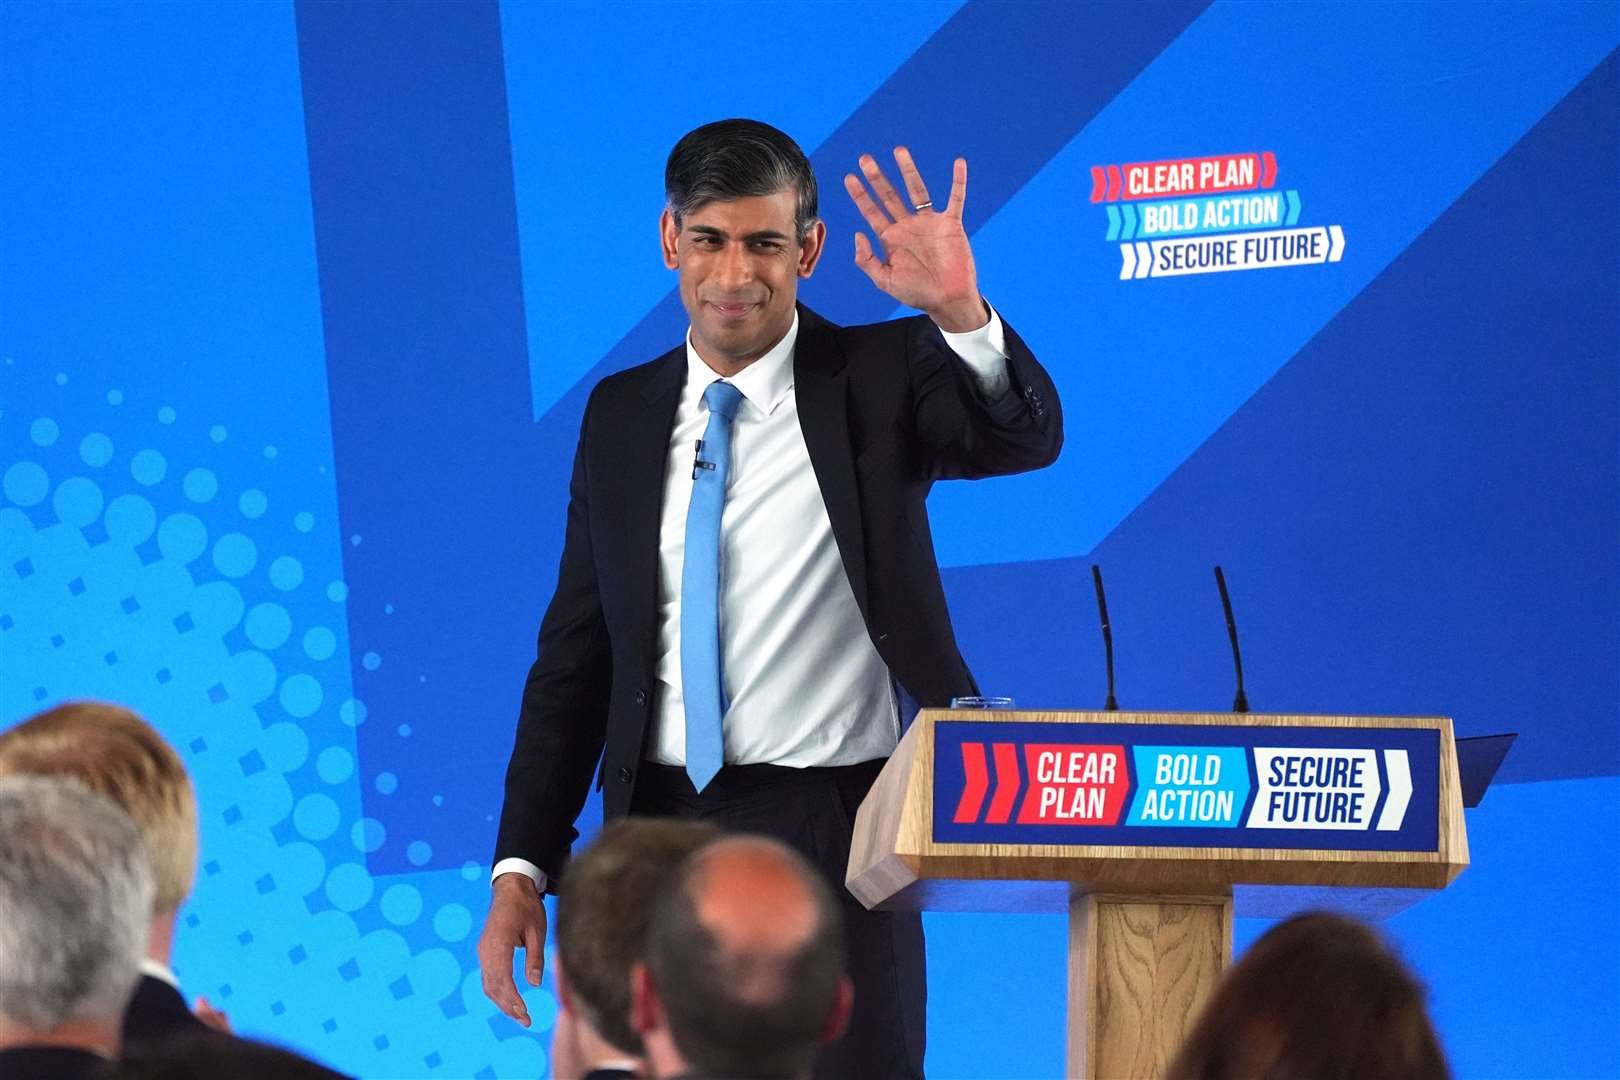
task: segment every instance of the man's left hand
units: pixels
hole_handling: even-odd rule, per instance
[[[964,158],[955,159],[949,200],[943,208],[935,208],[908,149],[898,146],[893,153],[911,203],[904,202],[872,155],[862,155],[858,162],[872,191],[853,173],[845,175],[845,188],[871,228],[886,257],[878,258],[864,232],[855,235],[855,262],[879,288],[903,304],[926,312],[943,331],[964,332],[981,328],[989,319],[978,291],[974,261],[962,221],[968,168]]]

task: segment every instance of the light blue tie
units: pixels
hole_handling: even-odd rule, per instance
[[[687,514],[681,596],[681,664],[686,720],[686,771],[695,788],[701,792],[723,765],[723,717],[728,705],[724,695],[718,612],[721,519],[729,471],[732,422],[743,396],[736,386],[717,380],[706,389],[703,399],[711,414],[696,455],[692,493]]]

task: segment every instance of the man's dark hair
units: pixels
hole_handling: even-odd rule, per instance
[[[802,241],[818,218],[817,185],[808,160],[795,141],[777,128],[751,119],[727,119],[706,124],[684,135],[673,148],[666,163],[665,186],[667,202],[678,228],[686,215],[713,201],[727,202],[747,197],[767,196],[791,189],[796,195],[795,236]]]
[[[810,933],[787,950],[731,950],[698,914],[707,873],[709,848],[689,858],[655,906],[648,932],[646,963],[678,1052],[693,1072],[735,1076],[788,1077],[803,1075],[813,1066],[836,1003],[845,964],[842,914],[827,883],[807,861],[784,846],[779,854],[792,866],[811,898],[815,919]]]
[[[619,819],[604,826],[595,842],[569,864],[559,884],[556,933],[558,953],[574,1000],[584,1018],[598,1034],[626,1054],[642,1054],[642,1042],[630,1024],[630,971],[642,959],[649,915],[655,898],[669,883],[684,859],[720,833],[713,825],[695,821],[643,817]]]
[[[1226,977],[1201,1014],[1167,1074],[1172,1080],[1280,1080],[1307,1077],[1317,1080],[1444,1080],[1450,1072],[1426,1012],[1422,987],[1372,929],[1354,919],[1321,913],[1298,916],[1274,927],[1260,938]]]

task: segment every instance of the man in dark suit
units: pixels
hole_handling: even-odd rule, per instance
[[[0,933],[0,1078],[8,1080],[69,1080],[99,1076],[120,1053],[122,1015],[137,980],[154,890],[152,868],[134,823],[118,807],[69,778],[15,774],[0,779]]]
[[[907,150],[894,151],[907,194],[903,199],[869,155],[844,182],[884,253],[857,234],[854,259],[880,289],[926,316],[869,326],[839,328],[796,303],[797,281],[812,274],[827,238],[808,161],[789,137],[762,123],[732,119],[687,134],[669,155],[660,240],[692,324],[685,345],[649,363],[603,379],[587,404],[574,466],[562,564],[524,692],[497,845],[491,910],[479,946],[485,992],[513,1018],[529,1021],[510,975],[515,948],[525,948],[528,981],[538,984],[546,921],[540,897],[562,871],[594,770],[608,819],[629,812],[694,816],[779,837],[806,854],[841,891],[857,1005],[847,1036],[821,1057],[820,1073],[845,1077],[921,1076],[925,987],[921,922],[916,915],[864,912],[842,888],[854,813],[913,710],[977,690],[954,641],[924,506],[932,482],[1032,470],[1054,461],[1063,439],[1057,393],[1032,354],[981,297],[962,219],[968,167],[958,158],[948,201],[937,210]]]

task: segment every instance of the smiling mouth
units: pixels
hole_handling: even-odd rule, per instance
[[[758,305],[752,302],[714,301],[708,301],[709,306],[723,318],[729,320],[738,320],[751,313]]]

